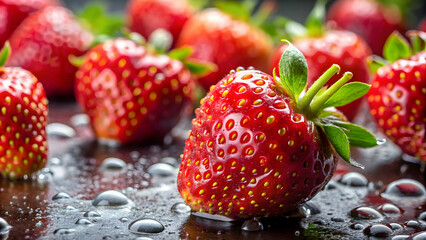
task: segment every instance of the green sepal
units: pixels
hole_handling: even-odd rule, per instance
[[[289,45],[282,55],[279,64],[279,71],[282,85],[289,94],[292,99],[297,103],[300,95],[305,88],[307,84],[307,80],[308,68],[306,60],[303,54],[287,40],[282,40]]]
[[[208,7],[209,6],[210,0],[188,0],[189,5],[193,7],[194,8],[196,9],[194,10],[201,10]]]
[[[86,58],[86,55],[83,55],[78,57],[73,55],[69,55],[68,57],[68,61],[74,66],[79,68],[80,67],[82,66]]]
[[[331,122],[335,125],[343,129],[347,137],[348,137],[350,146],[355,147],[368,148],[373,147],[378,145],[376,137],[371,133],[367,130],[357,125],[348,122],[344,122],[339,120]]]
[[[384,66],[388,64],[389,63],[387,60],[380,57],[376,55],[372,55],[367,58],[367,63],[370,73],[374,74],[375,73],[376,73],[379,68]]]
[[[325,19],[326,14],[326,10],[325,6],[327,2],[327,0],[317,0],[317,1],[314,7],[308,17],[306,21],[305,26],[306,26],[308,35],[312,37],[317,37],[322,35],[324,30],[324,27],[323,27]]]
[[[91,2],[86,4],[84,8],[77,14],[78,19],[80,20],[81,24],[91,31],[95,35],[104,35],[112,37],[116,37],[120,32],[124,25],[124,21],[121,15],[117,14],[111,14],[107,13],[107,8],[104,3],[100,2]]]
[[[352,82],[344,85],[334,94],[326,101],[322,107],[324,108],[333,107],[339,107],[345,105],[358,99],[365,95],[369,90],[370,89],[370,85],[360,82]]]
[[[349,163],[350,157],[350,149],[349,140],[347,136],[343,130],[341,128],[334,125],[328,124],[323,124],[325,125],[321,125],[321,127],[326,135],[328,139],[333,146],[336,151],[342,158],[344,160]]]
[[[409,58],[412,54],[412,52],[409,44],[402,35],[395,31],[388,38],[385,43],[384,48],[383,55],[385,59],[391,62],[394,62],[399,59],[405,59]]]
[[[234,18],[235,19],[241,20],[247,22],[249,21],[252,11],[252,9],[248,9],[249,4],[236,1],[228,1],[222,0],[220,1],[216,1],[214,2],[214,6],[221,11],[228,14]]]
[[[187,59],[182,61],[184,64],[192,74],[198,77],[202,77],[208,75],[209,73],[217,71],[217,67],[215,64],[208,62],[204,62],[197,60],[191,59]]]
[[[146,40],[141,34],[134,32],[132,32],[128,29],[127,28],[123,28],[121,31],[124,37],[125,37],[139,44],[140,45],[146,45]]]
[[[411,42],[412,46],[413,54],[417,53],[421,51],[426,51],[426,32],[411,30],[407,32],[407,36],[410,37]]]
[[[172,49],[172,50],[168,52],[168,56],[173,59],[176,59],[182,61],[186,59],[188,57],[193,53],[193,49],[191,47],[185,46],[183,47]]]
[[[9,41],[6,41],[3,47],[0,52],[0,67],[3,67],[6,63],[7,62],[9,57],[11,53],[11,47]]]

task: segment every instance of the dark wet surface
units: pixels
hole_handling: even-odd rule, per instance
[[[412,236],[426,230],[426,198],[423,185],[424,181],[422,166],[416,163],[401,161],[401,152],[389,143],[368,150],[354,151],[353,158],[365,166],[365,170],[354,168],[345,163],[341,163],[333,179],[326,188],[307,204],[287,217],[268,219],[252,219],[236,222],[221,222],[191,215],[177,191],[175,181],[180,154],[183,150],[186,129],[175,129],[173,136],[166,137],[164,144],[141,147],[109,148],[96,143],[83,115],[78,115],[78,108],[68,104],[51,105],[50,123],[63,123],[75,130],[75,136],[65,127],[62,135],[60,125],[55,125],[55,134],[49,138],[50,155],[49,164],[33,181],[16,182],[0,179],[0,218],[5,219],[11,230],[0,220],[0,238],[17,239],[211,239],[390,239],[404,239],[408,236],[422,239],[422,235]]]

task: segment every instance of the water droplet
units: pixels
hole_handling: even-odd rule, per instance
[[[241,228],[241,230],[246,231],[262,231],[263,229],[263,224],[259,221],[255,219],[251,219],[253,220],[246,220],[243,224]]]
[[[368,207],[359,207],[352,210],[351,209],[350,216],[353,218],[359,220],[367,220],[380,219],[383,217],[379,212],[372,208]]]
[[[152,165],[147,169],[147,171],[148,173],[154,176],[158,176],[163,177],[172,176],[176,174],[178,170],[169,164],[163,163],[157,163]]]
[[[203,212],[192,212],[192,215],[203,218],[208,219],[214,220],[217,221],[226,222],[230,222],[235,221],[234,219],[224,216],[220,215],[216,215]]]
[[[122,206],[126,205],[130,203],[130,201],[123,193],[113,190],[109,190],[99,194],[93,199],[92,204],[92,205],[97,207],[100,206]]]
[[[371,236],[378,237],[386,237],[390,236],[393,232],[393,230],[387,226],[382,224],[374,224],[376,225],[372,225],[364,229],[364,234]]]
[[[119,217],[119,221],[125,223],[123,222],[128,222],[129,220],[129,219],[125,217],[121,217],[120,219]]]
[[[48,168],[44,168],[39,171],[38,170],[37,176],[37,180],[41,183],[49,182],[53,179],[53,175],[54,175],[52,171]]]
[[[136,234],[155,233],[159,233],[163,231],[164,230],[164,226],[159,222],[157,220],[151,219],[138,219],[140,220],[136,220],[129,224],[129,231]]]
[[[76,133],[74,129],[64,124],[58,123],[49,123],[46,128],[46,132],[49,137],[72,138],[73,137],[75,137]]]
[[[426,224],[426,212],[421,212],[423,213],[420,213],[417,219],[421,222]]]
[[[152,238],[146,237],[138,237],[133,240],[154,240]]]
[[[326,190],[332,190],[337,188],[337,185],[335,181],[334,180],[330,180],[329,182],[325,187]]]
[[[424,186],[419,182],[415,180],[409,179],[400,179],[389,184],[384,193],[381,194],[381,196],[388,199],[391,198],[396,198],[417,197],[424,197],[426,192]]]
[[[71,196],[69,194],[62,192],[60,192],[58,193],[52,197],[52,200],[67,199],[71,199]]]
[[[345,220],[343,218],[339,217],[333,217],[332,216],[331,221],[338,222],[345,222]]]
[[[170,157],[165,157],[161,159],[161,162],[164,163],[168,164],[172,166],[175,166],[181,163],[179,162],[178,162],[176,158]]]
[[[93,223],[89,220],[84,218],[83,218],[79,219],[78,219],[75,224],[80,225],[89,225]]]
[[[401,214],[401,210],[395,205],[390,203],[386,203],[378,207],[378,210],[387,215],[394,214]]]
[[[350,225],[350,228],[356,230],[363,230],[364,229],[364,225],[363,225],[359,223],[355,223],[355,224]]]
[[[320,206],[314,202],[310,201],[312,202],[309,202],[305,203],[303,207],[302,207],[306,215],[306,216],[315,215],[321,213]]]
[[[426,232],[422,232],[418,233],[411,238],[414,240],[426,240]]]
[[[162,81],[165,79],[165,75],[161,73],[157,73],[155,76],[155,80]]]
[[[74,207],[72,206],[68,206],[64,209],[67,211],[76,211],[78,210]]]
[[[71,125],[75,126],[75,127],[88,125],[90,123],[90,119],[89,119],[88,115],[84,114],[74,114],[70,119],[70,121]]]
[[[101,167],[100,165],[100,169],[104,171],[106,170],[115,171],[119,171],[125,168],[126,168],[126,164],[123,160],[118,158],[110,157],[103,160]]]
[[[71,228],[58,228],[60,229],[56,229],[54,232],[54,235],[67,235],[72,234],[76,232],[76,230]]]
[[[404,240],[409,238],[409,235],[395,235],[395,236],[390,239],[392,240]]]
[[[7,240],[7,236],[9,233],[9,229],[10,231],[11,227],[4,219],[0,217],[0,237],[6,237]]]
[[[39,221],[35,224],[36,227],[40,227],[44,225],[43,222]]]
[[[345,174],[340,181],[343,184],[354,187],[364,187],[368,185],[368,180],[362,174],[355,172],[352,172]]]
[[[189,206],[188,206],[184,203],[182,202],[178,202],[180,203],[175,203],[171,208],[171,210],[173,213],[180,214],[190,213],[191,210]]]
[[[402,225],[401,225],[397,223],[391,223],[389,224],[392,229],[394,230],[398,230],[403,229]]]
[[[413,220],[410,220],[408,221],[404,224],[408,227],[416,229],[419,229],[421,224],[417,221]]]
[[[89,211],[85,212],[83,216],[86,217],[101,217],[101,216],[98,212],[94,211]]]

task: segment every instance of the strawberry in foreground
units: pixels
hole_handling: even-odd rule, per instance
[[[185,23],[191,16],[194,10],[192,8],[186,0],[133,0],[128,2],[127,7],[127,24],[131,31],[141,34],[143,37],[148,39],[153,32],[159,28],[169,31],[172,36],[175,44]]]
[[[184,26],[181,33],[177,46],[189,46],[195,51],[191,57],[199,60],[211,62],[217,65],[217,69],[208,75],[198,79],[198,81],[205,90],[207,90],[231,70],[241,66],[246,68],[252,66],[261,70],[266,70],[268,66],[268,61],[273,47],[271,39],[261,30],[248,22],[250,17],[249,13],[243,14],[245,8],[237,5],[238,13],[244,16],[231,15],[226,12],[226,6],[234,6],[235,2],[225,2],[221,9],[206,9],[192,16]]]
[[[177,123],[184,108],[192,101],[193,83],[192,76],[187,66],[194,70],[198,66],[177,60],[185,58],[190,52],[175,50],[166,55],[158,55],[148,46],[142,46],[131,40],[120,38],[107,41],[95,47],[88,52],[84,61],[76,75],[76,97],[81,107],[90,117],[92,126],[96,134],[101,141],[122,144],[140,142],[150,142],[162,139]]]
[[[403,10],[407,8],[411,1],[401,0],[403,1],[363,0],[339,0],[333,4],[328,13],[328,19],[334,21],[337,25],[340,28],[355,32],[365,39],[365,40],[371,48],[374,54],[380,55],[387,38],[393,31],[397,31],[404,32],[406,28],[406,21]]]
[[[10,47],[8,42],[0,53],[0,99],[3,99],[0,108],[0,174],[9,178],[23,178],[34,172],[39,170],[45,166],[47,159],[47,150],[46,129],[48,113],[46,96],[41,83],[29,72],[20,68],[8,67],[3,67],[7,60],[10,51]]]
[[[87,31],[79,24],[70,11],[62,7],[47,7],[30,16],[19,26],[10,39],[10,43],[13,51],[7,66],[18,66],[30,71],[36,76],[43,85],[46,92],[49,97],[68,97],[73,93],[73,89],[74,76],[77,68],[70,63],[68,59],[70,55],[77,56],[84,54],[86,50],[90,45],[93,39],[92,34]]]
[[[22,21],[26,18],[31,14],[47,6],[59,5],[59,2],[55,0],[0,0],[0,36],[0,46],[2,46],[9,38]]]
[[[294,209],[310,199],[324,187],[334,173],[339,156],[355,166],[361,166],[350,159],[349,146],[371,147],[377,144],[374,136],[364,129],[345,121],[343,115],[331,107],[344,105],[366,94],[370,86],[364,83],[356,82],[345,84],[353,75],[347,71],[341,79],[327,90],[322,88],[329,78],[340,71],[339,65],[334,65],[329,69],[301,96],[306,87],[308,67],[302,54],[288,42],[289,46],[282,56],[280,66],[281,80],[257,70],[244,70],[231,73],[216,84],[202,101],[200,108],[196,110],[196,117],[193,121],[193,127],[187,140],[178,176],[177,184],[179,192],[189,206],[195,211],[223,215],[236,219],[258,216],[277,216]]]
[[[426,33],[422,32],[411,32],[413,41],[413,50],[403,37],[397,33],[393,33],[388,39],[384,49],[384,56],[387,60],[375,58],[371,63],[374,69],[375,74],[372,81],[372,86],[368,94],[368,102],[370,106],[370,112],[382,132],[383,132],[406,153],[426,162],[426,129],[425,125],[426,119],[426,50],[425,46],[426,40]]]
[[[334,63],[339,65],[343,71],[348,71],[352,72],[354,76],[351,81],[368,83],[370,78],[366,60],[371,54],[371,50],[361,37],[351,32],[342,30],[331,30],[324,27],[323,23],[325,11],[325,7],[323,1],[319,1],[306,21],[306,28],[303,26],[299,26],[300,31],[296,32],[288,32],[294,39],[294,44],[304,55],[310,68],[308,75],[308,86],[310,86],[314,81],[320,77],[322,73],[328,69],[330,65]],[[362,104],[362,98],[347,105],[338,108],[349,120],[353,120],[356,116]],[[282,54],[288,45],[284,44],[274,52],[270,69],[277,68]],[[286,27],[288,27],[297,23],[290,22]],[[328,86],[335,82],[332,80],[327,84]]]

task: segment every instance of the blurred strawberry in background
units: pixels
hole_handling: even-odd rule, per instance
[[[2,47],[6,40],[11,36],[13,32],[19,25],[23,20],[31,14],[47,6],[60,5],[58,1],[54,0],[0,0],[0,45]]]
[[[73,92],[74,76],[77,68],[69,62],[69,56],[82,56],[93,41],[93,35],[82,27],[70,11],[62,7],[46,7],[25,19],[12,35],[10,39],[10,43],[12,48],[12,53],[7,66],[18,66],[30,71],[36,76],[43,85],[48,97],[69,97]]]
[[[126,16],[129,29],[134,32],[141,34],[144,38],[148,39],[153,31],[161,28],[170,32],[175,43],[179,36],[183,26],[193,13],[193,7],[185,0],[164,0],[160,1],[156,0],[132,0],[127,3]]]
[[[407,24],[404,14],[410,4],[410,1],[402,0],[396,0],[392,1],[386,0],[339,0],[333,4],[328,13],[328,20],[334,21],[337,27],[351,31],[356,33],[363,37],[371,48],[374,54],[378,55],[382,55],[382,50],[388,36],[394,31],[405,32]]]

